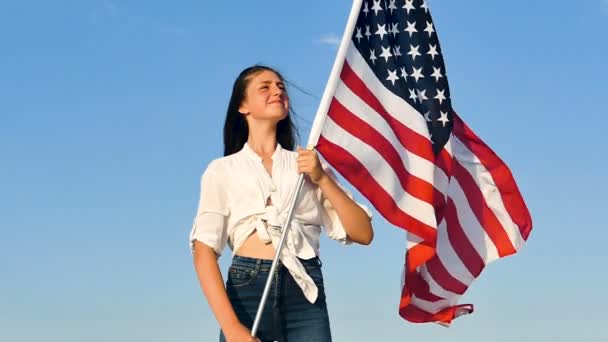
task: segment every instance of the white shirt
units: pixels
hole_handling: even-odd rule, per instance
[[[296,160],[297,152],[285,150],[278,144],[272,156],[272,176],[267,172],[260,157],[246,143],[240,152],[213,160],[208,166],[201,178],[201,194],[197,212],[190,235],[190,247],[197,240],[211,247],[219,256],[228,243],[234,255],[250,235],[255,231],[259,238],[266,243],[272,243],[276,250],[281,234],[280,229],[287,216],[291,199],[295,193],[298,177]],[[346,244],[350,242],[336,212],[317,186],[306,178],[295,209],[293,218],[281,253],[280,259],[303,291],[305,296],[311,303],[315,302],[318,292],[317,288],[298,258],[307,260],[319,256],[319,241],[322,225],[329,237]],[[333,174],[323,165],[328,175],[335,180]],[[371,212],[364,206],[359,204],[368,214],[371,219]],[[268,197],[273,204],[266,205]]]

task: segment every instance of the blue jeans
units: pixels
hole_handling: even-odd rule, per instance
[[[321,262],[319,258],[314,258],[309,260],[301,260],[307,272],[314,281],[318,289],[318,297],[315,303],[310,303],[304,296],[303,292],[285,267],[280,262],[273,276],[273,281],[258,330],[257,337],[264,342],[331,342],[330,326],[327,309],[321,267]],[[231,303],[241,323],[251,330],[266,281],[269,275],[272,261],[268,260],[234,256],[228,275],[226,286],[227,293]],[[221,333],[219,342],[225,342],[225,336]]]

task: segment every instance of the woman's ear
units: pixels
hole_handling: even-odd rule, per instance
[[[248,109],[245,105],[241,105],[238,110],[240,114],[244,115],[248,115],[250,113]]]

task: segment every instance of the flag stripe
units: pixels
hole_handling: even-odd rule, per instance
[[[421,222],[400,209],[395,200],[376,180],[369,172],[361,162],[345,149],[335,143],[331,142],[322,135],[319,139],[317,148],[327,161],[354,186],[359,189],[364,196],[366,196],[379,212],[383,216],[392,224],[408,230],[426,240],[435,241],[435,227]],[[330,120],[326,120],[326,128]]]
[[[434,163],[415,154],[402,145],[397,136],[398,132],[393,131],[391,127],[382,116],[361,99],[350,89],[343,83],[341,82],[337,85],[335,97],[350,113],[365,122],[381,135],[396,149],[409,173],[435,186],[438,191],[446,191],[449,180],[447,176],[441,169],[437,169]]]
[[[524,241],[527,239],[532,229],[532,221],[528,210],[512,174],[506,165],[457,115],[453,115],[455,123],[453,133],[460,143],[466,147],[470,154],[476,156],[484,167],[492,176],[493,181],[501,197],[503,205],[495,207],[497,211],[505,212],[505,214],[513,224],[514,228],[519,230],[520,234]],[[518,249],[523,243],[518,239],[514,239],[514,244]]]
[[[460,186],[465,197],[464,202],[459,201],[460,205],[466,205],[473,213],[478,220],[474,224],[472,219],[467,221],[473,226],[481,227],[487,234],[498,251],[498,255],[501,257],[515,253],[515,250],[509,237],[494,214],[489,208],[481,191],[473,179],[470,173],[461,166],[459,162],[453,163],[454,171],[453,171],[455,180],[451,183],[457,182]]]
[[[348,133],[362,141],[368,142],[370,147],[372,147],[390,166],[402,187],[403,190],[412,196],[432,205],[436,208],[443,206],[444,199],[443,194],[438,191],[429,183],[413,175],[405,168],[404,163],[394,146],[371,126],[350,112],[335,98],[330,105],[329,116],[334,122]]]

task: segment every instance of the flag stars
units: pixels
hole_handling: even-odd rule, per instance
[[[434,33],[435,32],[433,26],[433,24],[427,21],[426,23],[427,27],[423,30],[428,33],[429,37],[431,37],[432,33]]]
[[[424,77],[422,73],[422,67],[418,68],[413,67],[413,72],[410,76],[415,78],[415,80],[417,83],[419,79]]]
[[[366,18],[369,12],[368,2],[366,0],[364,3],[364,6],[363,13],[364,11]]]
[[[391,71],[393,70],[388,69],[388,75],[387,80],[392,82],[393,87],[395,84],[395,80],[396,82],[399,78],[397,75],[397,70]]]
[[[449,121],[448,117],[448,113],[446,112],[441,111],[440,113],[440,117],[436,120],[442,123],[443,127],[447,126],[446,125]]]
[[[426,89],[422,90],[417,89],[417,96],[420,101],[421,104],[423,100],[428,100],[428,97],[426,95]]]
[[[414,33],[418,32],[416,28],[415,27],[415,23],[417,22],[411,22],[407,21],[407,26],[405,30],[404,31],[409,33],[409,37],[411,38],[413,34]]]
[[[420,46],[418,45],[414,47],[414,46],[410,44],[410,49],[408,53],[412,58],[413,61],[415,61],[415,59],[417,56],[421,56],[420,52],[418,51]]]
[[[390,2],[388,6],[389,11],[390,9],[391,14],[394,12],[392,11],[397,9],[397,8],[395,4],[396,0],[390,0]]]
[[[424,115],[424,117],[427,122],[431,122],[432,120],[430,111],[427,111]]]
[[[362,37],[363,39],[363,36],[361,32],[361,28],[359,27],[358,26],[355,37],[358,41],[359,44],[361,39]]]
[[[380,36],[380,39],[383,40],[384,35],[386,35],[388,34],[386,30],[386,24],[380,25],[381,24],[377,24],[378,28],[375,34]]]
[[[407,81],[408,73],[407,75],[406,69],[405,67],[401,67],[400,69],[401,73],[401,78],[402,76],[404,80]]]
[[[374,3],[371,9],[376,13],[373,13],[377,16],[379,11],[383,11],[382,10],[380,3],[381,5],[381,0],[373,0],[374,2]]]
[[[401,48],[400,45],[395,45],[393,48],[393,52],[394,56],[402,56],[401,51],[400,52]]]
[[[381,49],[382,49],[382,53],[380,54],[380,58],[381,57],[385,58],[385,62],[388,62],[388,59],[393,56],[390,50],[391,50],[390,46],[385,48],[385,47],[382,46]]]
[[[400,24],[396,23],[392,23],[390,33],[392,33],[394,38],[399,34],[398,25]]]
[[[375,66],[375,60],[376,62],[377,58],[375,55],[375,49],[371,49],[370,52],[370,58],[369,58],[373,65],[374,64]]]
[[[437,89],[437,95],[433,98],[438,100],[441,105],[443,101],[447,99],[445,95],[445,90],[446,89],[442,90]]]
[[[370,27],[369,25],[368,25],[364,26],[366,27],[366,30],[364,35],[367,37],[367,38],[369,42],[371,34]]]
[[[426,53],[429,55],[431,55],[433,61],[436,55],[440,55],[439,54],[437,51],[437,45],[429,44],[429,51]]]
[[[433,66],[434,71],[430,76],[435,78],[435,81],[438,82],[439,80],[439,78],[443,78],[443,76],[441,72],[441,67],[437,68]]]
[[[424,11],[428,13],[429,8],[428,7],[427,0],[423,0],[423,2],[421,6],[420,7],[420,8],[424,8],[426,10]]]
[[[409,99],[413,101],[415,103],[417,103],[418,97],[415,89],[408,89],[410,94]]]
[[[406,0],[405,5],[401,8],[406,9],[407,13],[408,16],[410,11],[411,10],[415,10],[415,8],[413,4],[413,0]]]

